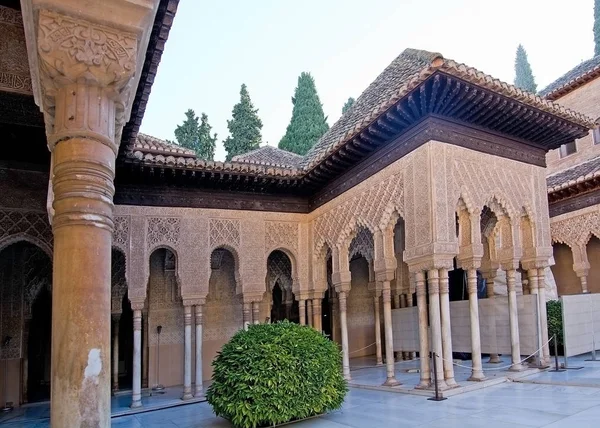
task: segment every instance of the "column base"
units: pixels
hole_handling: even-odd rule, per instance
[[[142,404],[141,399],[139,400],[135,400],[131,402],[130,408],[135,409],[133,408],[138,408],[142,407]]]
[[[205,397],[203,389],[195,391],[194,398],[202,399],[206,398]]]
[[[472,373],[472,375],[466,380],[470,381],[479,382],[483,381],[487,379],[483,373],[481,372],[479,373]]]
[[[447,378],[445,381],[446,385],[448,389],[456,388],[460,386],[456,381],[454,378]]]
[[[384,365],[383,361],[377,361],[376,364],[376,366],[382,366]]]
[[[349,375],[345,375],[343,376],[346,381],[351,381],[352,379],[350,375],[348,374]]]
[[[184,400],[188,400],[194,398],[192,394],[190,393],[192,392],[187,392],[186,394],[185,392],[181,399]]]
[[[382,385],[382,386],[393,387],[401,385],[401,383],[394,377],[390,378],[387,378],[385,382]]]
[[[498,364],[502,362],[502,361],[499,356],[500,355],[495,354],[491,354],[489,359],[488,362],[488,363],[493,364]]]
[[[430,389],[432,385],[431,382],[432,381],[424,380],[420,380],[419,384],[415,386],[415,389],[424,390]]]
[[[508,371],[515,372],[520,372],[526,370],[526,369],[523,365],[519,363],[520,364],[512,364]]]

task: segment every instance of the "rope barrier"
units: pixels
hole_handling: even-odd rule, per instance
[[[539,348],[536,351],[520,361],[516,364],[520,364],[524,362],[528,359],[535,355],[545,347],[552,339],[551,337],[550,339]],[[492,371],[503,370],[512,367],[514,364],[504,366],[491,368],[481,369],[484,371]],[[455,361],[449,361],[447,360],[442,357],[440,357],[443,361],[450,362],[454,365],[460,367],[470,369],[472,369],[472,366],[468,366],[459,364],[454,362]],[[438,356],[440,355],[436,354],[434,355]]]
[[[374,345],[376,345],[376,342],[373,342],[373,343],[364,347],[351,352],[349,352],[349,355],[363,350],[368,348]]]

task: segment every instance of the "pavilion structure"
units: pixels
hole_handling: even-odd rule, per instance
[[[477,276],[485,277],[489,292],[500,276],[506,280],[510,315],[511,359],[514,371],[521,368],[517,306],[526,278],[526,293],[537,295],[541,333],[546,332],[544,272],[552,255],[546,180],[546,153],[587,134],[594,124],[587,116],[513,87],[475,69],[432,52],[406,48],[381,74],[304,157],[265,147],[224,163],[197,159],[193,152],[137,132],[178,1],[172,0],[49,1],[25,0],[0,7],[0,39],[11,37],[20,54],[12,57],[19,67],[0,72],[29,83],[0,86],[0,111],[11,113],[1,118],[5,151],[1,166],[0,241],[0,335],[13,338],[1,350],[2,364],[10,369],[6,393],[15,404],[29,401],[49,383],[53,425],[58,426],[109,426],[110,390],[132,389],[132,407],[140,407],[143,390],[161,385],[181,388],[183,400],[201,396],[215,352],[240,328],[267,320],[289,318],[323,331],[341,344],[344,376],[350,380],[350,356],[375,354],[386,366],[387,386],[396,386],[394,359],[434,354],[440,387],[454,387],[449,301],[457,286],[451,273],[461,268],[467,276],[464,298],[469,300],[472,381],[483,380]],[[418,306],[419,349],[395,355],[392,308]],[[41,347],[43,318],[51,295],[51,344]],[[420,388],[433,387],[428,358],[421,358]],[[543,347],[542,360],[549,358],[548,346]]]

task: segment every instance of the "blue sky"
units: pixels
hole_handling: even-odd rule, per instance
[[[343,104],[349,96],[357,97],[402,50],[409,47],[440,52],[446,57],[468,64],[505,81],[512,82],[514,75],[514,58],[518,43],[522,43],[527,51],[539,90],[580,62],[593,56],[593,0],[419,0],[298,0],[181,0],[152,91],[141,130],[156,137],[174,140],[174,128],[183,121],[185,109],[193,108],[199,116],[204,111],[219,138],[215,159],[223,160],[225,156],[221,141],[228,135],[227,125],[233,106],[239,99],[239,87],[245,82],[263,123],[263,142],[276,146],[285,131],[292,112],[291,98],[300,73],[308,70],[314,77],[330,126],[339,118]]]

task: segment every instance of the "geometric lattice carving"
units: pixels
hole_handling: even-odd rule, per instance
[[[114,222],[113,243],[118,246],[122,248],[126,248],[128,241],[129,236],[129,232],[130,216],[114,216]]]
[[[315,249],[319,250],[326,241],[333,245],[337,244],[341,233],[353,219],[368,226],[372,230],[378,228],[384,219],[384,215],[392,208],[403,214],[403,184],[401,175],[394,175],[367,189],[358,195],[347,200],[331,210],[316,218],[315,223]]]
[[[227,245],[235,247],[239,247],[240,243],[240,220],[220,219],[210,219],[210,244],[211,248],[221,245]]]
[[[368,261],[372,261],[374,257],[374,245],[373,236],[369,230],[363,227],[360,227],[358,232],[352,241],[349,248],[349,257],[352,259],[355,255],[359,255],[364,257]]]
[[[152,218],[148,218],[147,241],[148,248],[160,243],[171,244],[175,245],[178,244],[180,236],[180,219],[171,217],[154,217]]]
[[[298,224],[289,222],[265,221],[265,247],[267,251],[274,248],[285,248],[293,250],[297,250],[298,244]]]
[[[550,225],[552,242],[556,242],[563,243],[571,247],[580,246],[585,246],[591,234],[600,237],[600,213],[596,211],[572,217],[559,221],[552,222]]]
[[[27,57],[27,51],[23,27],[22,13],[14,9],[0,6],[0,52],[2,52],[0,60],[0,88],[13,92],[17,92],[31,94],[32,88]]]
[[[267,281],[270,291],[278,282],[282,290],[291,290],[293,282],[292,273],[292,266],[289,257],[284,253],[282,251],[276,250],[269,255],[267,262]]]
[[[15,234],[24,234],[44,243],[51,249],[53,238],[51,227],[48,221],[48,216],[44,213],[0,209],[0,240]]]

